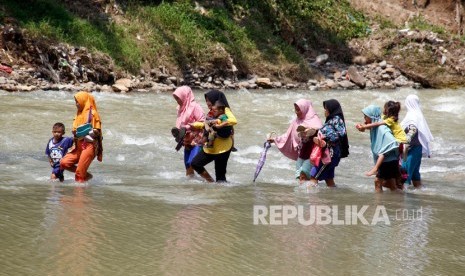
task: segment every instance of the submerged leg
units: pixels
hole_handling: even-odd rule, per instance
[[[208,182],[214,182],[214,180],[206,170],[205,170],[199,175],[203,178]]]
[[[375,179],[374,183],[375,185],[375,192],[377,192],[382,193],[383,191],[382,187],[383,181],[382,179],[376,178]]]

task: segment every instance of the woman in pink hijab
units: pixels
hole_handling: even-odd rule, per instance
[[[295,112],[297,116],[291,123],[286,133],[273,139],[269,140],[275,143],[278,149],[287,157],[297,161],[296,168],[296,178],[299,178],[301,182],[310,179],[310,175],[311,165],[309,160],[311,149],[313,145],[313,139],[305,136],[312,136],[317,132],[315,131],[322,127],[322,123],[320,119],[313,108],[311,101],[303,99],[300,99],[294,103]]]
[[[177,111],[176,128],[180,129],[185,127],[186,133],[183,139],[184,151],[184,161],[186,169],[186,176],[193,176],[194,172],[191,163],[196,154],[202,150],[202,130],[197,130],[191,127],[192,123],[205,120],[205,115],[201,106],[196,101],[193,93],[190,87],[186,86],[181,86],[174,91],[173,96],[178,104]]]

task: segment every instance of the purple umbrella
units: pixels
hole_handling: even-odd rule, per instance
[[[271,145],[270,141],[267,140],[264,144],[264,148],[260,156],[256,169],[254,176],[253,182],[255,182],[255,181],[259,174],[264,164],[265,164],[267,152]]]

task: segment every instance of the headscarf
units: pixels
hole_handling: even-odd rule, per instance
[[[78,126],[88,123],[90,110],[92,109],[91,116],[92,117],[90,122],[95,129],[101,129],[101,122],[96,103],[93,95],[85,91],[81,91],[76,93],[74,97],[78,103],[82,110],[78,110],[73,123],[73,130],[76,130]]]
[[[297,117],[293,120],[286,133],[282,135],[275,138],[275,143],[279,150],[287,157],[296,161],[298,157],[298,147],[300,139],[296,131],[298,126],[301,125],[305,126],[307,128],[319,129],[322,127],[322,123],[320,119],[314,110],[311,101],[303,99],[298,100],[294,103],[298,106],[302,113],[303,117],[302,119]]]
[[[323,107],[329,111],[329,115],[326,118],[325,123],[336,116],[336,115],[340,117],[344,122],[344,127],[345,125],[345,121],[342,109],[340,104],[337,100],[333,99],[331,99],[323,102]]]
[[[377,155],[384,154],[399,147],[398,144],[392,133],[389,128],[385,125],[380,125],[380,126],[372,128],[370,130],[371,149],[373,154],[377,156]],[[381,120],[381,108],[374,105],[370,105],[362,110],[363,114],[371,118],[372,123],[377,122]]]
[[[98,111],[94,96],[86,91],[81,91],[76,93],[74,97],[78,103],[82,110],[78,110],[73,122],[73,130],[76,130],[79,125],[85,124],[89,122],[89,117],[91,117],[90,123],[94,129],[99,129],[100,131],[96,153],[98,161],[102,161],[103,156],[102,135],[101,120]]]
[[[173,95],[177,96],[182,102],[182,106],[177,105],[177,112],[176,127],[179,128],[184,127],[194,122],[199,121],[203,121],[205,117],[202,107],[195,101],[194,95],[190,87],[186,86],[181,86],[174,91]]]
[[[428,125],[425,119],[421,110],[418,96],[411,94],[413,95],[408,95],[405,101],[405,105],[407,109],[406,117],[402,120],[401,124],[404,129],[408,127],[411,123],[417,127],[419,140],[422,146],[422,153],[429,157],[431,153],[430,148],[430,144],[434,139],[432,135]]]
[[[216,90],[210,90],[209,92],[205,93],[205,99],[209,101],[213,104],[215,104],[216,101],[220,100],[226,107],[230,108],[230,107],[227,100],[225,95],[223,92]]]

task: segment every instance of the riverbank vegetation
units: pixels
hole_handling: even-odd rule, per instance
[[[213,87],[238,87],[230,82],[266,78],[265,83],[276,82],[272,87],[295,83],[312,83],[327,90],[326,80],[337,80],[349,65],[358,64],[359,70],[368,72],[384,60],[391,64],[410,80],[418,83],[423,87],[459,87],[465,84],[465,58],[463,24],[454,25],[450,17],[463,14],[463,5],[451,5],[457,0],[433,1],[417,5],[398,0],[381,1],[337,0],[201,0],[197,1],[185,0],[164,1],[156,0],[3,0],[0,4],[0,25],[3,35],[0,39],[0,58],[2,63],[19,70],[14,83],[28,83],[37,87],[48,86],[41,82],[62,83],[68,81],[73,85],[91,82],[110,85],[120,78],[137,79],[144,88],[152,86],[144,81],[163,83],[169,86],[187,84],[204,88]],[[369,72],[378,84],[373,87],[393,87],[383,72]],[[437,23],[445,20],[449,23],[443,26]]]
[[[362,14],[352,9],[347,1],[325,0],[304,1],[300,0],[288,0],[282,1],[266,0],[248,1],[244,0],[224,1],[71,1],[46,0],[27,1],[5,0],[0,16],[4,19],[13,18],[31,35],[38,39],[45,39],[55,42],[65,42],[73,45],[86,47],[92,51],[100,51],[112,57],[121,69],[136,74],[142,69],[156,68],[162,66],[179,73],[187,67],[209,70],[229,71],[233,64],[237,71],[238,77],[244,77],[248,74],[257,74],[306,80],[311,73],[307,63],[318,54],[329,53],[333,58],[347,61],[350,60],[350,51],[346,45],[346,40],[366,35],[369,31],[368,23]]]

